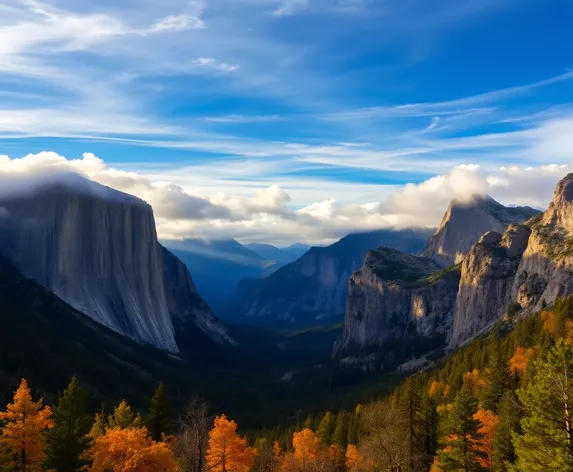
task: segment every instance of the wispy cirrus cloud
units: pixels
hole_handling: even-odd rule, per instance
[[[272,15],[279,17],[290,16],[305,10],[309,7],[311,0],[282,0],[282,4],[274,10],[272,11]]]
[[[223,62],[217,60],[213,58],[199,58],[192,61],[191,60],[191,64],[195,66],[204,68],[211,69],[223,72],[233,72],[239,69],[240,66],[235,64],[230,64]]]
[[[308,218],[307,233],[321,239],[359,223],[347,213],[354,211],[372,225],[386,223],[361,205],[377,204],[406,182],[420,183],[468,161],[480,165],[483,173],[518,164],[521,168],[570,163],[573,99],[564,91],[573,77],[557,51],[539,67],[521,63],[531,73],[523,74],[516,54],[515,75],[489,70],[485,54],[475,59],[479,70],[459,75],[459,68],[472,67],[473,59],[462,47],[473,43],[479,52],[484,34],[463,42],[464,34],[493,18],[506,25],[515,10],[523,13],[537,2],[470,0],[465,2],[412,0],[380,2],[364,0],[211,0],[119,1],[91,2],[84,0],[17,0],[0,6],[0,140],[21,156],[44,149],[76,154],[82,150],[94,151],[122,168],[139,174],[154,166],[166,168],[148,177],[152,182],[167,181],[218,206],[217,194],[222,193],[221,205],[233,209],[233,199],[253,198],[255,190],[276,185],[288,194],[289,217]],[[253,238],[249,225],[263,230],[264,225],[230,218],[225,224],[211,224],[208,231],[227,231]],[[339,215],[334,231],[311,230],[319,215]],[[173,235],[197,230],[192,222],[179,223],[167,218]],[[432,63],[432,56],[451,57],[451,63]],[[284,234],[282,223],[275,221],[278,234]],[[513,57],[509,51],[499,49],[499,56]],[[194,176],[199,174],[206,184],[198,185]],[[553,0],[541,5],[549,11]]]

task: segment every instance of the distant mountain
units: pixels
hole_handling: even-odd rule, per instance
[[[315,324],[324,317],[343,317],[348,289],[348,280],[353,272],[361,266],[368,251],[381,245],[412,253],[418,253],[424,248],[433,231],[427,230],[395,230],[387,229],[363,233],[352,234],[327,247],[313,247],[297,260],[283,267],[263,280],[243,280],[225,315],[228,318],[244,322],[266,324]]]
[[[244,246],[253,251],[266,260],[275,262],[275,266],[273,267],[275,270],[299,258],[311,248],[310,246],[303,244],[295,244],[285,248],[279,248],[269,244],[251,243]]]
[[[193,277],[199,293],[203,296],[209,305],[217,312],[228,297],[235,291],[240,279],[254,277],[262,277],[267,269],[268,264],[263,257],[232,239],[213,240],[187,239],[183,241],[164,241],[169,248],[193,273]]]
[[[172,318],[176,312],[179,326],[192,325],[217,342],[231,342],[223,327],[211,313],[194,288],[190,274],[173,260],[166,264],[166,259],[174,259],[157,241],[154,217],[151,207],[141,200],[92,182],[84,186],[61,184],[44,186],[28,192],[0,199],[0,206],[3,210],[0,220],[0,253],[9,258],[20,271],[95,321],[138,342],[147,343],[168,351],[177,352],[176,332]],[[180,300],[192,301],[196,305],[182,307],[177,305]]]
[[[437,231],[432,237],[423,254],[433,259],[444,267],[461,261],[475,243],[485,232],[490,231],[503,232],[511,223],[521,223],[542,212],[529,207],[506,207],[489,196],[484,196],[477,196],[467,201],[453,200],[450,204]]]
[[[283,249],[267,244],[253,244],[243,245],[233,239],[217,239],[213,240],[199,239],[187,239],[182,241],[168,241],[164,242],[177,257],[186,264],[193,273],[193,277],[199,292],[216,312],[222,310],[227,302],[228,297],[235,293],[241,280],[247,278],[261,278],[269,275],[279,268],[301,256],[308,250],[308,246],[302,245],[296,245]]]

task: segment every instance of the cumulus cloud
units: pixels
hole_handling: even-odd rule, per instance
[[[505,167],[492,171],[473,164],[461,165],[442,175],[435,176],[420,183],[397,187],[385,198],[364,203],[339,201],[334,198],[312,202],[298,208],[293,207],[293,189],[289,192],[277,184],[257,187],[250,183],[249,190],[240,195],[221,192],[206,194],[205,189],[149,177],[140,173],[114,169],[94,154],[86,153],[79,159],[68,159],[53,152],[43,152],[19,158],[0,156],[0,198],[29,192],[41,185],[58,183],[93,192],[100,192],[101,196],[126,198],[125,194],[133,195],[151,204],[156,216],[159,236],[164,239],[181,240],[188,238],[237,238],[245,242],[270,242],[284,245],[299,241],[325,245],[353,231],[364,231],[387,227],[437,227],[451,199],[469,199],[477,194],[489,194],[504,204],[527,205],[543,209],[547,206],[557,181],[572,169],[570,165],[551,165],[536,167]],[[380,195],[387,186],[380,184]],[[336,196],[336,182],[331,191]]]

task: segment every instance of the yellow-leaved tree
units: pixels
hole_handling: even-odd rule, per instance
[[[0,448],[6,453],[9,467],[16,472],[33,472],[42,470],[42,464],[45,459],[45,449],[46,445],[44,431],[52,426],[50,407],[42,405],[42,399],[36,402],[32,400],[31,393],[26,381],[22,379],[21,383],[14,395],[13,403],[8,405],[6,411],[0,412],[0,420],[2,427],[0,438]]]
[[[254,462],[255,452],[254,448],[249,447],[245,438],[241,438],[237,433],[237,425],[235,421],[229,420],[224,414],[215,418],[213,429],[209,433],[208,448],[206,456],[206,460],[210,472],[248,472],[252,467]]]
[[[107,430],[104,434],[97,437],[89,453],[93,462],[90,472],[174,472],[178,470],[178,464],[172,449],[166,442],[157,442],[151,439],[145,427],[121,429],[116,427]]]
[[[295,432],[293,435],[294,458],[300,469],[304,472],[318,459],[320,451],[320,441],[313,431],[307,428],[299,432]]]

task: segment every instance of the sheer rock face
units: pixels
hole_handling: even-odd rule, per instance
[[[441,270],[437,264],[429,258],[415,256],[386,248],[369,252],[361,269],[350,278],[349,284],[346,314],[342,337],[336,344],[334,350],[334,356],[353,350],[381,346],[386,339],[400,338],[408,334],[412,335],[429,336],[439,333],[445,334],[451,325],[460,272],[457,267]]]
[[[414,253],[420,252],[427,242],[430,235],[429,230],[379,230],[374,232],[351,234],[329,247],[313,247],[299,259],[285,266],[264,279],[241,284],[234,308],[244,316],[250,317],[252,323],[258,318],[266,318],[284,322],[311,321],[330,316],[340,316],[344,314],[348,292],[348,281],[352,274],[361,267],[369,250],[381,246],[393,247],[402,251]]]
[[[543,217],[531,224],[532,232],[528,246],[525,252],[512,288],[512,296],[516,302],[520,304],[525,313],[536,311],[542,308],[544,304],[550,304],[560,297],[573,293],[573,174],[569,174],[558,183],[553,199]]]
[[[32,193],[2,200],[0,205],[4,210],[0,223],[0,250],[27,276],[33,279],[81,312],[103,325],[140,342],[151,344],[161,349],[174,352],[178,351],[164,283],[164,256],[157,241],[154,218],[151,207],[138,199],[98,185],[98,193],[52,185]],[[171,303],[182,300],[181,291],[179,297],[172,296],[174,290],[168,290]]]
[[[235,344],[234,340],[230,337],[227,331],[217,318],[213,316],[207,304],[197,291],[191,275],[185,264],[162,246],[160,246],[161,255],[163,260],[165,296],[168,309],[173,318],[176,333],[179,326],[191,323],[215,341],[222,344]]]
[[[489,232],[483,235],[470,251],[461,266],[461,277],[456,302],[453,326],[449,340],[449,347],[453,348],[483,332],[499,319],[504,313],[508,305],[512,300],[512,286],[523,253],[526,249],[531,229],[524,225],[510,225],[503,235],[495,232]]]
[[[453,199],[449,206],[438,230],[431,239],[423,254],[432,258],[443,267],[460,262],[483,234],[489,231],[501,233],[512,223],[521,223],[540,213],[539,211],[528,207],[505,207],[489,196],[477,196],[466,202]]]

